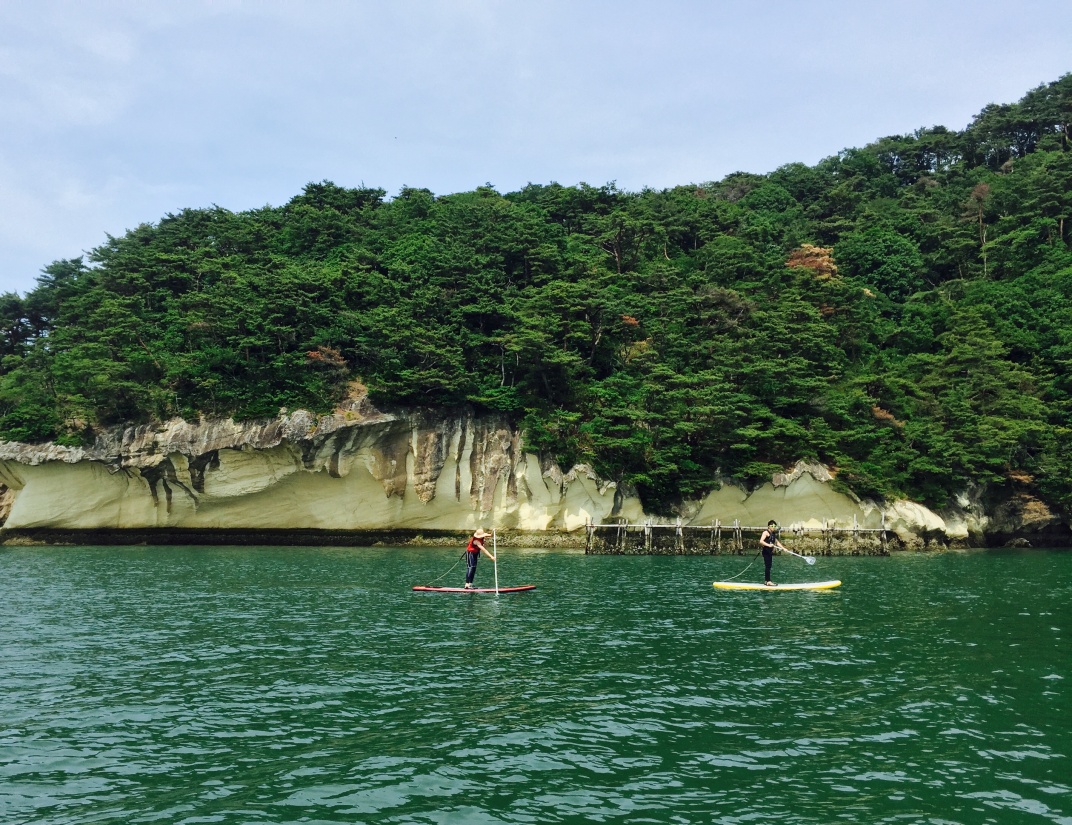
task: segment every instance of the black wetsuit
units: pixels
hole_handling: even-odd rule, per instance
[[[764,561],[765,573],[764,582],[771,582],[771,575],[774,547],[764,545],[764,539],[773,543],[779,540],[777,531],[772,531],[768,528],[760,537],[760,543]]]

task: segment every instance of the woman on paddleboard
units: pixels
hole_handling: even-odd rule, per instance
[[[787,550],[778,538],[779,532],[777,521],[771,520],[767,523],[767,527],[762,533],[759,540],[764,560],[765,572],[765,585],[769,586],[773,586],[771,579],[771,573],[774,548]]]
[[[473,583],[480,554],[482,553],[495,562],[495,556],[484,547],[483,539],[490,535],[478,527],[469,541],[466,551],[466,575],[464,589],[474,589]]]

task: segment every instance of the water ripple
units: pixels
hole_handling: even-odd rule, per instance
[[[0,821],[16,823],[532,822],[913,823],[1049,822],[1070,825],[1072,714],[1061,684],[1071,669],[1060,640],[1068,635],[1072,555],[1031,553],[821,560],[824,575],[847,582],[830,593],[713,593],[709,581],[736,573],[735,558],[614,558],[506,550],[500,574],[540,585],[537,592],[502,598],[413,594],[408,585],[433,578],[454,561],[441,551],[382,549],[58,548],[0,551]]]

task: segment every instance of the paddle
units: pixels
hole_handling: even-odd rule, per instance
[[[780,547],[781,550],[799,558],[805,560],[808,565],[815,565],[816,559],[812,556],[804,556],[786,548]]]
[[[495,582],[495,587],[496,595],[499,596],[499,587],[497,569],[497,539],[495,530],[493,527],[493,558]]]

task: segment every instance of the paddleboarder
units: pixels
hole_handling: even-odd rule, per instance
[[[764,560],[765,572],[765,586],[773,586],[771,579],[771,574],[773,555],[775,549],[788,550],[779,540],[779,528],[776,520],[769,520],[767,527],[762,533],[759,540]]]
[[[469,542],[466,551],[466,575],[464,589],[474,589],[473,582],[481,552],[494,562],[497,558],[485,548],[483,539],[490,535],[481,528],[477,528]]]

